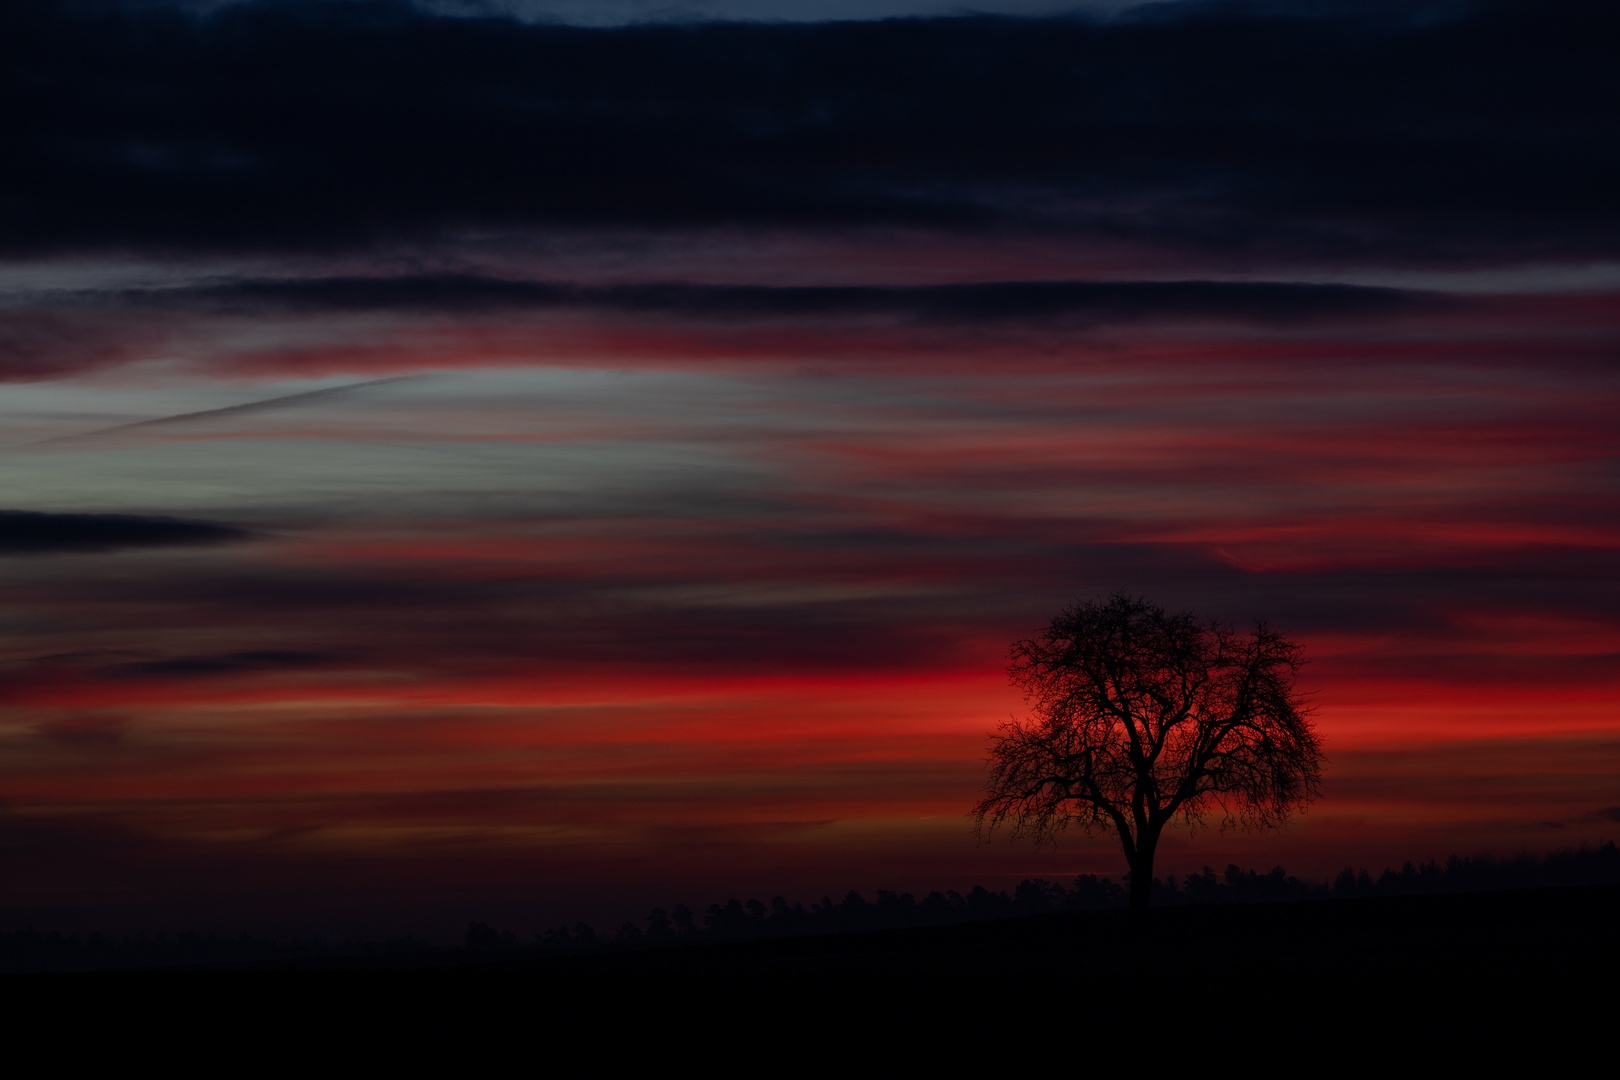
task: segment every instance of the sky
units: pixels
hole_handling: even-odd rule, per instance
[[[1282,832],[1174,831],[1159,852],[1166,873],[1237,862],[1321,879],[1344,866],[1574,846],[1620,833],[1620,351],[1620,25],[1601,3],[1200,3],[1118,6],[745,4],[36,3],[0,11],[9,165],[0,181],[0,925],[451,934],[474,917],[525,932],[582,917],[605,925],[677,902],[985,886],[1125,870],[1116,842],[1071,833],[1053,849],[972,834],[989,733],[1025,707],[1006,677],[1007,650],[1071,602],[1124,591],[1245,628],[1260,619],[1304,645],[1301,681],[1328,757],[1322,797]]]

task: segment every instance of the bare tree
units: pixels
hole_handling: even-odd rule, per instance
[[[1040,638],[1014,643],[1008,675],[1023,689],[1033,715],[1025,722],[1009,722],[993,738],[986,795],[972,812],[983,837],[1002,824],[1043,844],[1073,823],[1090,834],[1113,829],[1120,840],[1131,871],[1132,911],[1147,911],[1156,849],[1164,827],[1178,818],[1194,826],[1213,810],[1223,814],[1223,826],[1277,827],[1319,793],[1322,753],[1305,705],[1292,686],[1302,658],[1302,647],[1260,623],[1249,635],[1187,614],[1171,615],[1143,599],[1118,594],[1104,601],[1077,603],[1055,617]]]

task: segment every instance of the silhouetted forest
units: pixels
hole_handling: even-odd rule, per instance
[[[444,951],[412,936],[383,941],[327,941],[318,937],[282,940],[244,935],[74,936],[28,929],[0,935],[0,973],[192,967],[242,963],[319,964],[343,958],[393,964],[499,955],[575,953],[742,939],[784,937],[944,925],[1064,911],[1125,908],[1129,882],[1081,874],[1067,884],[1028,878],[1010,892],[975,887],[966,893],[933,891],[919,899],[912,894],[879,889],[873,901],[852,889],[839,901],[826,896],[806,906],[775,896],[768,904],[755,899],[710,904],[700,913],[683,903],[653,910],[639,924],[627,922],[611,933],[600,933],[583,921],[524,938],[478,921],[468,924],[460,950]],[[1221,873],[1207,866],[1197,873],[1154,880],[1153,903],[1161,908],[1478,892],[1583,885],[1620,884],[1620,852],[1612,840],[1602,845],[1507,857],[1472,856],[1387,868],[1377,875],[1348,866],[1330,881],[1308,883],[1275,866],[1269,873],[1230,865]]]
[[[627,921],[607,937],[581,921],[536,935],[531,946],[540,949],[572,949],[664,943],[698,939],[784,936],[936,925],[1074,910],[1125,908],[1130,882],[1082,873],[1066,885],[1042,879],[1024,879],[1010,893],[976,886],[967,893],[933,891],[920,899],[911,894],[878,889],[875,901],[852,889],[839,902],[827,896],[807,906],[774,896],[768,905],[756,899],[709,904],[700,917],[684,904],[655,909],[642,920],[645,927]],[[1207,866],[1194,874],[1153,879],[1152,905],[1159,907],[1198,905],[1277,903],[1359,897],[1453,893],[1596,884],[1620,884],[1620,852],[1612,840],[1596,848],[1584,847],[1503,858],[1483,854],[1385,869],[1375,877],[1365,869],[1346,867],[1331,881],[1309,884],[1277,866],[1266,873],[1229,864],[1221,874]],[[517,937],[474,922],[467,931],[466,946],[477,951],[519,947]]]

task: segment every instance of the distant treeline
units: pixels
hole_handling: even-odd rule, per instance
[[[918,900],[913,894],[879,890],[874,901],[851,889],[839,902],[827,896],[807,906],[776,897],[769,904],[754,900],[710,904],[700,915],[685,904],[655,909],[638,924],[627,922],[611,933],[599,933],[584,921],[550,930],[526,940],[478,921],[468,925],[463,944],[466,954],[573,952],[758,937],[789,936],[944,924],[1060,911],[1126,907],[1128,881],[1081,874],[1067,884],[1028,878],[1010,892],[975,887],[966,893],[933,891]],[[1231,865],[1221,874],[1210,868],[1179,878],[1155,879],[1155,906],[1280,902],[1620,883],[1620,854],[1613,840],[1602,845],[1506,858],[1478,856],[1386,869],[1379,875],[1347,867],[1330,881],[1309,884],[1277,867],[1266,873]],[[399,957],[406,954],[430,954],[448,961],[454,956],[411,936],[384,941],[328,941],[319,937],[280,939],[242,935],[77,936],[28,929],[0,934],[0,973],[162,968],[250,963],[291,966],[331,958]]]
[[[655,909],[638,924],[627,922],[607,936],[582,921],[536,934],[529,947],[541,950],[566,950],[757,936],[782,936],[933,925],[1071,910],[1127,907],[1129,875],[1119,881],[1082,873],[1067,886],[1043,879],[1024,879],[1011,893],[975,887],[967,893],[933,891],[919,900],[912,894],[879,889],[873,902],[851,889],[840,902],[826,897],[807,906],[775,896],[768,905],[756,899],[710,904],[700,916],[684,904]],[[1374,876],[1366,870],[1346,867],[1332,881],[1310,883],[1288,874],[1279,866],[1266,873],[1229,864],[1222,874],[1206,866],[1199,873],[1155,879],[1152,900],[1154,906],[1273,903],[1360,897],[1470,892],[1593,884],[1620,884],[1620,853],[1612,840],[1596,848],[1585,846],[1538,855],[1452,857],[1419,865],[1409,862]],[[514,934],[474,922],[468,928],[464,943],[469,950],[488,951],[519,948],[522,944]]]

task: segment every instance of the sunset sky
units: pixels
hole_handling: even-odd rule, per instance
[[[1074,834],[1054,849],[971,835],[989,731],[1024,708],[1006,676],[1007,649],[1070,602],[1125,591],[1243,626],[1262,618],[1306,647],[1302,677],[1328,757],[1323,797],[1282,833],[1174,832],[1160,852],[1162,873],[1237,862],[1310,876],[1458,853],[1536,851],[1620,837],[1620,22],[1609,3],[1017,4],[734,2],[669,9],[652,3],[67,3],[21,0],[0,12],[7,103],[0,216],[0,927],[302,929],[449,934],[473,917],[529,931],[579,917],[607,925],[674,902],[950,888],[1126,870],[1116,841]]]

